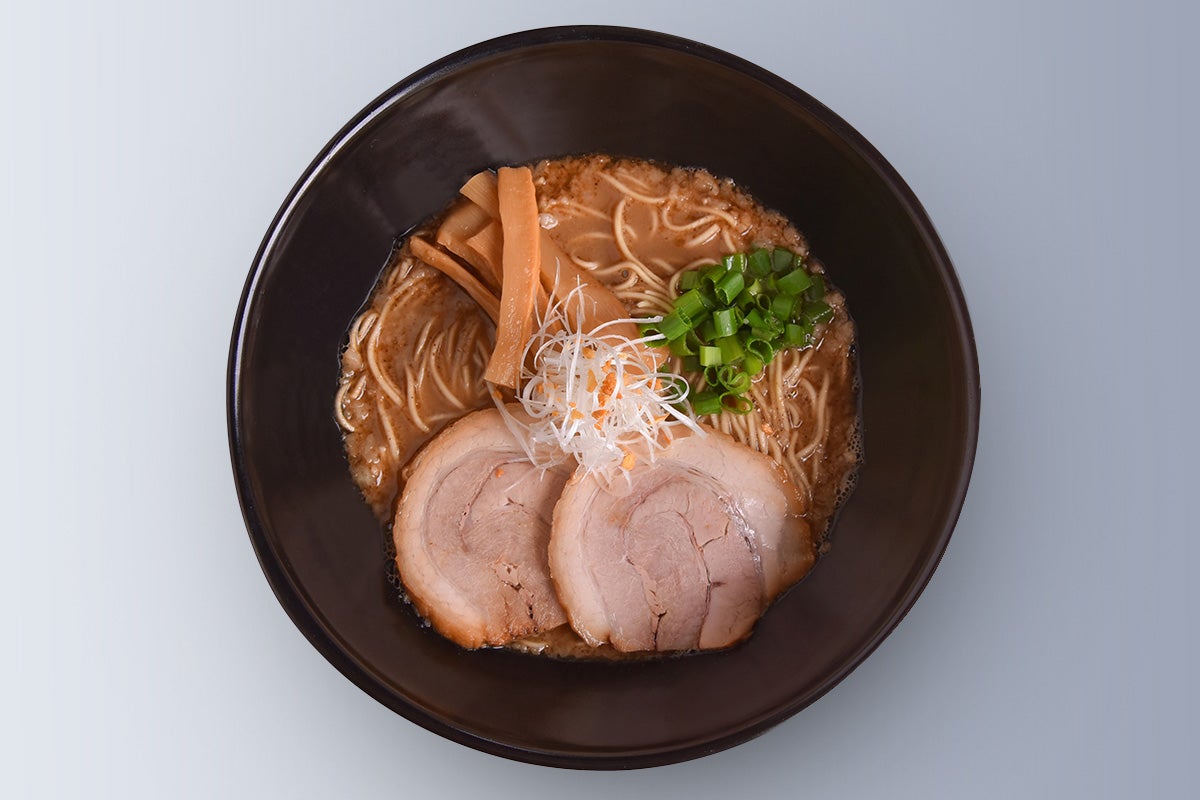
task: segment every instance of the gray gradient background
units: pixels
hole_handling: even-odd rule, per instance
[[[624,0],[595,3],[204,3],[168,8],[156,2],[62,3],[5,2],[0,13],[0,271],[4,352],[2,515],[0,793],[6,797],[642,797],[1195,797],[1198,697],[1195,475],[1197,156],[1197,13],[1183,3],[869,2],[717,3],[683,14]],[[693,763],[626,774],[577,774],[507,762],[439,739],[381,707],[342,677],[309,646],[277,604],[255,560],[236,504],[226,444],[224,385],[228,337],[245,275],[264,230],[295,179],[338,128],[377,94],[418,67],[467,44],[528,27],[583,22],[633,25],[689,36],[755,61],[808,91],[856,126],[895,165],[925,204],[957,265],[977,331],[985,403],[975,476],[956,534],[929,588],[892,637],[847,680],[811,708],[752,743]]]

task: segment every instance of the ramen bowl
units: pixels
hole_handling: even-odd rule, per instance
[[[435,62],[391,88],[342,129],[300,178],[271,225],[252,267],[237,315],[231,351],[228,388],[230,441],[236,483],[248,530],[266,577],[295,624],[336,668],[379,702],[432,731],[482,751],[534,763],[575,768],[633,768],[700,757],[747,740],[814,702],[862,662],[910,610],[945,550],[965,496],[976,445],[979,404],[978,366],[966,306],[947,254],[914,194],[881,155],[843,120],[795,86],[739,58],[684,39],[630,29],[574,27],[531,31],[488,41]],[[385,535],[350,477],[333,411],[339,356],[349,326],[377,279],[397,236],[444,207],[467,176],[489,167],[594,151],[706,168],[733,181],[793,220],[845,294],[857,324],[865,460],[856,487],[833,528],[830,553],[766,613],[750,639],[729,651],[674,658],[606,663],[542,658],[501,650],[466,651],[426,629],[388,581]]]

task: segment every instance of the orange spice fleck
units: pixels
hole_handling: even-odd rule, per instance
[[[627,470],[631,470],[636,463],[636,456],[631,452],[625,449],[625,455],[621,462],[621,468]]]
[[[570,417],[572,421],[582,420],[584,418],[584,414],[577,410],[572,410]]]
[[[598,383],[596,376],[593,370],[589,369],[587,376],[587,392],[593,392],[596,390]]]
[[[772,427],[769,423],[765,422],[760,425],[762,432],[768,435],[773,435],[774,431]]]
[[[600,386],[598,394],[598,400],[601,406],[605,405],[608,399],[613,393],[616,388],[617,380],[615,373],[609,372]]]
[[[497,467],[494,473],[496,478],[502,477],[504,473],[504,472],[503,468],[499,467]]]

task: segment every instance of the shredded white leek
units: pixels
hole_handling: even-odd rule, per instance
[[[516,398],[530,417],[528,421],[515,417],[506,409],[501,394],[493,389],[492,395],[507,424],[535,465],[547,467],[573,457],[584,471],[609,478],[620,470],[627,474],[641,458],[654,462],[657,452],[668,446],[680,425],[703,436],[702,430],[686,404],[689,384],[679,375],[658,369],[639,346],[664,338],[659,334],[633,339],[607,330],[618,324],[657,322],[662,318],[611,320],[588,332],[573,331],[566,309],[573,303],[577,304],[576,320],[583,318],[583,285],[579,285],[558,302],[552,302],[537,330],[531,336],[524,353],[520,387]]]

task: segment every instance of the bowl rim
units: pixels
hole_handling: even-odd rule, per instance
[[[670,764],[702,757],[748,741],[817,701],[850,674],[891,634],[915,604],[941,561],[965,502],[977,448],[981,393],[977,348],[964,294],[948,254],[922,204],[896,170],[860,133],[818,100],[781,77],[738,56],[686,38],[638,28],[597,25],[575,25],[540,28],[506,34],[460,49],[410,74],[376,97],[330,139],[292,187],[268,228],[254,258],[236,312],[227,365],[227,418],[229,445],[237,495],[251,543],[273,593],[295,625],[330,664],[371,697],[412,722],[447,739],[496,756],[539,765],[578,769],[633,769]],[[480,60],[529,47],[582,42],[624,43],[679,52],[722,66],[764,84],[805,109],[868,164],[901,203],[935,263],[948,292],[955,330],[965,346],[964,395],[966,399],[966,428],[963,452],[949,513],[937,536],[932,558],[922,565],[901,599],[844,665],[812,690],[769,713],[716,736],[659,747],[588,753],[532,748],[471,733],[424,709],[418,700],[386,685],[348,650],[283,566],[285,559],[273,548],[255,502],[241,436],[241,361],[258,284],[281,230],[305,191],[337,153],[380,113],[440,78]]]

